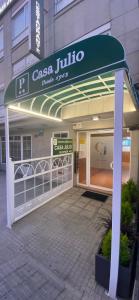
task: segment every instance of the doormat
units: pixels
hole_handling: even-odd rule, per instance
[[[82,195],[82,196],[93,199],[93,200],[102,201],[100,202],[105,202],[108,197],[108,195],[101,194],[90,191],[85,191]]]

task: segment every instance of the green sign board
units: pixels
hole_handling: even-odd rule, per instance
[[[100,74],[122,68],[127,68],[124,55],[124,50],[121,44],[113,37],[104,35],[100,35],[89,38],[74,44],[61,50],[37,63],[21,74],[16,78],[12,80],[7,89],[5,95],[5,104],[9,104],[17,101],[20,102],[23,100],[32,98],[55,90],[75,83],[92,77]]]
[[[53,138],[52,141],[52,155],[59,155],[63,154],[72,153],[73,151],[73,143],[72,139],[67,139],[57,138]]]

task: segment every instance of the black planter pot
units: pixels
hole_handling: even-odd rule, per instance
[[[121,297],[122,298],[130,298],[132,294],[134,283],[136,269],[137,249],[137,243],[135,242],[133,249],[131,261],[129,267],[124,267],[120,265],[119,268],[118,284],[117,291],[117,296]],[[96,282],[102,286],[107,290],[109,289],[110,268],[110,261],[100,254],[100,248],[97,255],[96,253],[95,262],[95,278]]]
[[[139,204],[137,201],[136,210],[136,226],[137,224],[136,229],[137,235],[139,235]]]

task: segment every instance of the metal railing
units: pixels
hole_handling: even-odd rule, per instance
[[[7,181],[9,191],[8,202],[9,208],[9,217],[11,221],[11,224],[45,203],[56,196],[73,186],[73,154],[63,154],[65,155],[52,156],[40,158],[21,161],[17,161],[13,162],[10,160],[8,164],[8,183]]]

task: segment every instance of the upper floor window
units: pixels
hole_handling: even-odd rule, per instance
[[[1,26],[0,29],[0,59],[4,54],[4,35],[3,26]]]
[[[28,35],[29,19],[29,10],[28,3],[27,3],[17,12],[13,15],[12,22],[12,32],[13,46],[14,46],[18,43]]]
[[[3,105],[4,101],[4,89],[0,90],[0,105]]]
[[[55,13],[57,13],[69,4],[75,0],[55,0]]]

